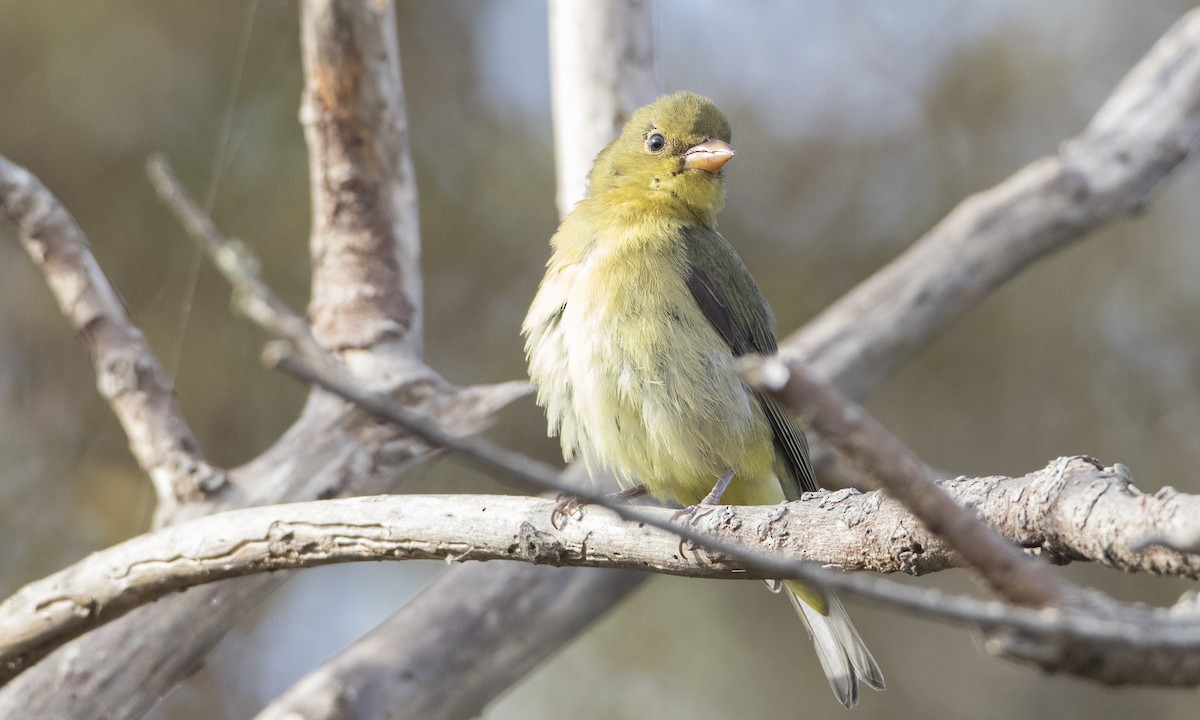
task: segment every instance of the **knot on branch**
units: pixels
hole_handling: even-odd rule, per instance
[[[267,536],[268,553],[270,557],[286,559],[292,561],[301,556],[312,552],[318,548],[318,544],[311,539],[298,538],[294,526],[289,523],[274,523],[270,526]]]
[[[532,524],[527,521],[520,524],[515,543],[510,549],[511,553],[533,564],[543,564],[560,565],[568,558],[573,557],[575,553],[570,552],[559,540],[549,533],[539,530]]]

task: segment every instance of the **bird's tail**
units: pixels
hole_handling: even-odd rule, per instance
[[[840,601],[835,595],[792,581],[786,581],[784,585],[788,592],[788,596],[807,629],[822,667],[837,699],[847,708],[853,707],[859,699],[859,681],[876,690],[885,690],[884,679],[880,669],[855,628]]]

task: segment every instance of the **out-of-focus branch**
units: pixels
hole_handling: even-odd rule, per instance
[[[301,34],[305,81],[301,114],[310,160],[312,290],[309,311],[315,337],[353,364],[361,362],[371,368],[420,356],[422,322],[419,227],[415,184],[400,71],[394,3],[389,0],[305,0],[301,4]],[[398,344],[402,353],[363,353],[359,351]]]
[[[809,370],[853,398],[859,398],[900,367],[955,321],[1010,278],[1035,261],[1089,235],[1095,229],[1144,209],[1157,189],[1185,162],[1200,137],[1200,10],[1193,10],[1176,23],[1123,79],[1081,134],[1063,143],[1058,154],[1035,161],[999,185],[968,198],[908,250],[831,306],[781,345],[782,354],[799,359]]]
[[[1031,561],[1015,545],[998,535],[970,510],[956,503],[935,481],[935,474],[894,435],[829,385],[817,380],[796,363],[788,363],[776,357],[748,356],[741,361],[743,375],[751,386],[774,395],[788,410],[862,472],[875,485],[897,499],[935,535],[945,540],[970,566],[977,570],[992,590],[1011,603],[1033,607],[1073,605],[1082,601],[1081,590],[1053,573],[1048,565]]]
[[[163,156],[155,155],[147,162],[147,173],[160,197],[169,207],[233,289],[235,306],[239,312],[276,336],[288,339],[310,362],[331,361],[329,354],[314,338],[307,322],[276,295],[261,277],[260,264],[248,247],[238,240],[226,237],[207,213],[196,203]]]
[[[109,403],[127,435],[133,456],[152,480],[158,500],[158,520],[181,501],[204,497],[225,486],[225,474],[208,464],[177,403],[172,382],[136,326],[132,322],[121,300],[93,257],[85,235],[68,212],[36,177],[7,159],[0,156],[0,210],[18,229],[22,244],[43,275],[69,322],[85,343],[92,358],[99,390]]]
[[[559,213],[565,216],[586,193],[588,172],[598,151],[613,138],[633,111],[654,99],[660,89],[655,73],[653,42],[653,14],[650,0],[593,0],[585,3],[572,0],[549,0],[549,35],[552,109]]]

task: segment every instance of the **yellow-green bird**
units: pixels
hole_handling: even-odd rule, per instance
[[[641,485],[655,497],[694,506],[710,495],[728,504],[776,504],[817,489],[805,438],[771,399],[751,391],[740,379],[735,360],[746,353],[774,353],[777,346],[772,312],[734,248],[716,229],[716,216],[724,204],[723,166],[732,156],[730,124],[710,100],[686,91],[662,97],[635,112],[618,137],[599,153],[589,177],[589,194],[566,217],[551,240],[553,254],[522,328],[531,376],[548,417],[549,433],[558,435],[566,458],[582,457],[590,472],[610,468],[627,488]],[[783,584],[809,633],[837,699],[848,708],[857,702],[859,681],[882,691],[883,675],[835,595],[790,581]]]

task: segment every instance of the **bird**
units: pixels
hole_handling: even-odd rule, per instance
[[[772,354],[778,349],[773,312],[732,244],[718,232],[716,218],[725,201],[724,167],[734,155],[729,121],[710,99],[687,90],[665,95],[634,112],[617,137],[597,155],[588,177],[588,194],[564,218],[550,241],[551,257],[522,326],[530,377],[547,418],[548,434],[558,436],[566,460],[581,459],[592,477],[609,470],[626,489],[643,489],[657,499],[692,506],[705,502],[751,505],[777,504],[818,489],[805,436],[773,399],[746,386],[737,369],[738,358],[749,353]],[[837,700],[849,709],[858,702],[860,681],[873,689],[884,690],[883,674],[835,594],[794,581],[773,582],[773,589],[783,588],[804,623]]]

